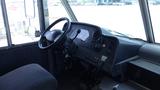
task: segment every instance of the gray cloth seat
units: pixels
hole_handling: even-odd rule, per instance
[[[55,78],[48,72],[39,65],[37,64],[28,64],[30,65],[26,65],[21,67],[6,74],[0,77],[0,90],[56,90],[57,86],[57,82]]]

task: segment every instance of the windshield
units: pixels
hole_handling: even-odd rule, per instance
[[[84,22],[101,26],[101,27],[106,28],[112,31],[114,31],[133,38],[139,38],[145,40],[146,40],[145,32],[142,20],[142,18],[139,5],[138,2],[138,0],[68,0],[69,3],[75,15],[80,22]]]

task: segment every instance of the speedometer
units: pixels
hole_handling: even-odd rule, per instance
[[[70,38],[72,39],[76,38],[82,40],[82,41],[86,41],[87,39],[88,37],[89,39],[89,31],[85,29],[78,29],[77,30],[73,30],[75,31],[71,33]],[[80,30],[79,34],[78,32]]]
[[[78,34],[77,38],[83,40],[81,41],[86,41],[86,40],[89,36],[89,31],[85,29],[80,29],[80,33]]]

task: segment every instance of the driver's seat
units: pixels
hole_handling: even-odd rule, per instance
[[[0,90],[56,90],[57,86],[57,82],[55,78],[48,72],[39,65],[37,64],[28,64],[30,65],[26,65],[21,67],[6,74],[0,77]]]

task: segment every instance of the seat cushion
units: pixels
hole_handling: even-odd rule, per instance
[[[57,84],[57,82],[55,78],[48,72],[39,65],[37,64],[28,64],[30,65],[26,65],[21,67],[6,74],[0,77],[0,90],[56,90]]]

